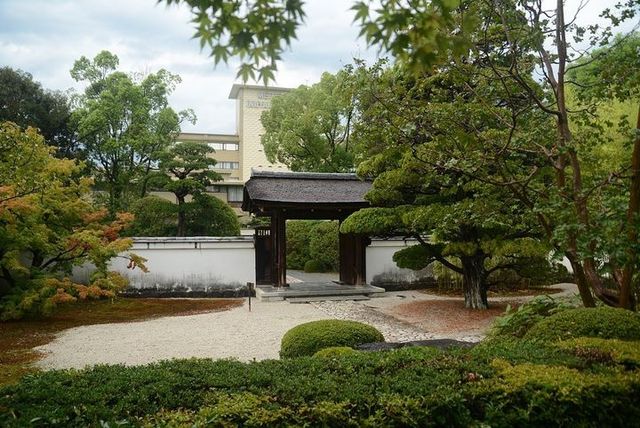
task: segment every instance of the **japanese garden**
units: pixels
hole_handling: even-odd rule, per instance
[[[0,8],[7,18],[0,42],[12,55],[0,55],[0,426],[221,426],[461,426],[567,426],[640,427],[640,0],[533,0],[351,0],[334,12],[311,0],[139,0],[119,19],[116,9],[87,22],[100,34],[117,34],[118,40],[89,51],[99,37],[62,35],[62,45],[74,58],[63,63],[32,60],[27,41],[37,36],[19,25],[30,6],[13,1]],[[236,116],[235,133],[204,129],[222,118],[203,107],[185,107],[185,93],[206,105],[219,103],[194,72],[232,74],[230,95]],[[330,14],[346,15],[366,52],[306,76],[317,56],[339,57],[331,32],[340,24]],[[161,16],[193,34],[175,42],[197,46],[196,54],[177,51],[166,40],[177,37],[158,23]],[[130,60],[143,45],[165,44],[167,51],[137,70]],[[50,84],[59,67],[74,89]],[[59,4],[55,16],[95,7]],[[133,31],[147,32],[146,41],[126,42]],[[322,29],[312,40],[297,44],[310,34],[309,26]],[[136,10],[151,14],[142,21],[130,21]],[[183,60],[182,76],[171,68]]]

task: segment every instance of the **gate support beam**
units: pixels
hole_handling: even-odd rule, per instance
[[[286,282],[286,217],[283,211],[277,210],[279,211],[274,212],[271,218],[271,228],[273,247],[273,273],[274,285],[278,287],[283,287],[288,285]]]

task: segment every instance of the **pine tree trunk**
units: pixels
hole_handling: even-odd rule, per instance
[[[177,196],[178,206],[178,213],[177,236],[180,237],[184,237],[186,233],[186,222],[184,210],[185,200],[184,196]]]
[[[486,276],[487,275],[484,264],[485,256],[481,251],[471,256],[461,257],[461,261],[463,270],[463,288],[466,308],[477,309],[488,309]]]

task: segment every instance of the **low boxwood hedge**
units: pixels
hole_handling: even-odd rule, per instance
[[[322,349],[316,352],[313,356],[320,358],[330,358],[341,357],[347,355],[353,355],[359,352],[353,349],[354,348],[343,346],[339,347],[331,347]]]
[[[281,343],[280,358],[291,358],[305,356],[311,356],[322,349],[330,347],[342,346],[353,347],[360,344],[384,341],[384,337],[378,330],[373,327],[363,323],[353,321],[341,320],[322,320],[305,323],[297,326],[289,330],[283,337]]]
[[[513,364],[503,359],[491,358],[486,349],[487,364],[461,348],[451,352],[416,347],[382,352],[357,353],[344,358],[302,358],[245,363],[226,360],[174,360],[139,367],[101,366],[85,370],[51,371],[25,377],[17,384],[0,389],[0,427],[33,426],[246,426],[414,426],[418,427],[519,426],[588,426],[627,427],[640,420],[640,407],[636,404],[640,391],[640,371],[602,365],[579,369],[556,365],[527,363]]]
[[[528,330],[524,336],[524,340],[531,340],[552,342],[581,337],[596,337],[612,339],[635,340],[640,340],[640,315],[634,312],[623,309],[607,307],[581,308],[566,310],[552,315],[538,322]]]

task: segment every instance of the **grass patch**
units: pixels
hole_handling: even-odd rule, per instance
[[[33,348],[50,342],[58,332],[70,328],[86,325],[136,321],[165,316],[189,315],[214,311],[226,310],[242,305],[242,299],[150,299],[120,298],[113,301],[105,300],[84,301],[60,307],[52,316],[35,319],[16,321],[0,322],[0,385],[13,383],[26,374],[36,370],[31,364],[41,357]]]

